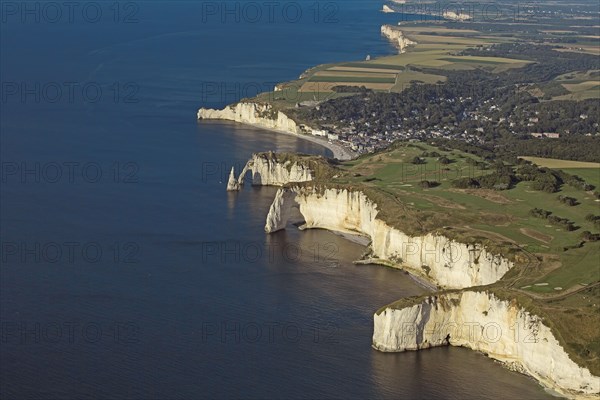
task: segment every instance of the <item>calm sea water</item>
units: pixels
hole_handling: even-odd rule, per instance
[[[546,398],[544,391],[531,379],[508,371],[482,355],[464,349],[446,348],[386,355],[371,349],[372,315],[378,307],[402,297],[424,293],[405,273],[381,267],[352,265],[365,248],[324,230],[301,232],[293,228],[268,236],[262,231],[274,188],[248,188],[237,194],[225,193],[225,182],[230,165],[241,165],[255,151],[274,150],[327,154],[326,150],[306,141],[228,123],[196,123],[195,112],[200,105],[220,106],[251,94],[252,88],[292,79],[311,65],[385,54],[394,50],[380,37],[378,25],[398,18],[379,13],[380,2],[284,2],[272,13],[258,2],[263,17],[258,23],[249,3],[227,3],[231,12],[221,15],[223,2],[79,2],[73,13],[62,6],[62,20],[54,24],[55,10],[41,8],[28,14],[19,9],[3,9],[0,41],[2,86],[1,149],[2,154],[0,308],[1,329],[0,397],[4,399],[47,398]]]

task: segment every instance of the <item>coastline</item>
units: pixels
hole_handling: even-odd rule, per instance
[[[303,134],[283,129],[279,129],[265,126],[258,123],[231,121],[237,122],[254,127],[303,138],[316,144],[318,144],[330,150],[333,154],[333,158],[340,160],[349,160],[357,156],[352,154],[353,152],[341,145],[331,142],[325,138],[308,134]],[[430,292],[430,294],[439,295],[435,292],[441,293],[440,289],[433,285],[427,280],[412,273],[408,272],[409,277],[419,286]],[[348,240],[363,245],[368,245],[363,238],[359,235],[348,234],[343,232],[327,229],[331,232]],[[550,385],[534,375],[530,375],[547,389],[553,390],[554,386]],[[384,263],[379,263],[372,259],[355,263],[364,265],[368,264],[381,265],[388,265]],[[511,369],[511,364],[506,362],[507,368]],[[400,54],[404,46],[401,44]],[[474,284],[472,287],[478,286]],[[489,357],[488,353],[484,353]]]
[[[374,259],[369,259],[367,260],[358,260],[353,263],[356,265],[376,265],[390,267],[405,272],[416,285],[431,293],[438,291],[437,286],[423,278],[403,269],[399,268],[393,267],[385,263],[379,262],[379,263]],[[366,248],[371,243],[371,239],[365,236],[359,234],[355,234],[327,229],[328,231],[349,241],[363,246]]]
[[[356,265],[377,265],[391,268],[399,270],[405,272],[415,283],[417,285],[425,289],[431,293],[437,292],[439,290],[437,286],[431,282],[424,278],[417,275],[413,272],[407,271],[405,268],[397,267],[391,264],[378,259],[372,258],[367,259],[358,260],[353,263]]]
[[[407,272],[410,278],[419,286],[433,293],[439,290],[438,289],[435,285],[434,285],[426,280],[411,273]]]
[[[349,241],[366,247],[370,244],[371,240],[371,239],[363,235],[357,234],[353,234],[345,232],[330,230],[328,230],[328,231],[337,235]]]
[[[267,116],[263,114],[273,112],[271,104],[259,104],[261,103],[251,99],[249,100],[243,100],[227,105],[221,109],[216,109],[201,107],[198,111],[198,120],[226,120],[278,133],[299,137],[329,149],[333,154],[332,158],[341,161],[348,161],[356,158],[360,155],[350,148],[340,143],[335,143],[321,136],[300,133],[296,122],[282,111],[276,112],[277,118]],[[418,44],[406,38],[401,30],[394,26],[388,25],[381,25],[381,32],[386,38],[398,47],[400,54],[404,53],[407,47]],[[320,66],[316,65],[305,70],[300,76],[300,78],[305,77],[309,71]],[[252,110],[242,110],[246,106],[253,106]],[[285,129],[278,129],[270,125],[283,126]],[[239,115],[249,112],[250,116],[242,117]],[[282,118],[283,123],[278,124]],[[265,120],[269,122],[261,123]],[[309,126],[308,130],[313,130]],[[271,123],[275,120],[275,124]]]
[[[258,124],[242,123],[242,124],[278,133],[280,133],[300,138],[322,146],[330,150],[333,154],[333,158],[342,161],[347,161],[354,158],[358,155],[341,145],[333,143],[326,139],[321,138],[313,135],[296,134],[288,131],[271,128],[267,128]]]
[[[354,265],[376,265],[390,267],[405,272],[415,283],[417,285],[432,293],[438,290],[437,286],[424,278],[403,269],[395,267],[383,262],[376,262],[379,260],[373,259],[366,259],[364,260],[358,260],[354,261]],[[370,245],[371,241],[369,237],[359,234],[355,234],[346,232],[327,229],[330,232],[345,239],[346,240],[360,245],[366,248]],[[305,228],[299,227],[302,231]]]
[[[219,119],[221,120],[210,119],[206,119],[206,121],[221,121],[235,124],[239,124],[277,133],[291,136],[306,140],[324,147],[330,150],[333,154],[332,158],[342,161],[350,160],[356,157],[356,153],[340,144],[333,143],[326,139],[312,135],[304,134],[298,134],[284,130],[266,127],[260,124],[255,124],[247,122],[242,122],[231,120]]]

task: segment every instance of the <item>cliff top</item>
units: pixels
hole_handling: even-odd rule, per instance
[[[290,153],[288,152],[278,153],[272,152],[262,152],[253,154],[253,157],[258,157],[285,165],[289,171],[295,163],[305,166],[313,172],[314,180],[318,182],[329,182],[338,172],[336,168],[336,161],[327,158],[322,156],[318,156],[299,153]]]

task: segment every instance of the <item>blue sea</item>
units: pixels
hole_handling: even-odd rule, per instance
[[[481,354],[459,348],[439,348],[419,352],[381,353],[371,348],[373,312],[396,299],[426,292],[404,272],[378,266],[353,265],[365,247],[324,230],[300,231],[293,226],[270,236],[263,233],[264,221],[276,189],[246,186],[240,193],[226,193],[225,184],[231,165],[241,167],[253,152],[273,150],[331,155],[327,149],[301,139],[226,122],[197,122],[195,113],[200,106],[220,107],[292,79],[313,65],[391,54],[396,50],[380,35],[379,25],[397,22],[401,16],[379,13],[383,3],[374,1],[301,1],[289,2],[120,1],[68,2],[2,2],[0,41],[1,104],[0,271],[0,395],[1,399],[153,399],[378,398],[387,399],[544,398],[549,397],[533,379],[510,371]]]

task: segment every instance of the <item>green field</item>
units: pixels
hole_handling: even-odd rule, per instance
[[[489,168],[474,167],[467,159],[484,163],[471,155],[455,150],[446,152],[421,143],[417,145],[408,144],[374,155],[364,156],[344,166],[348,173],[342,182],[354,185],[358,184],[379,189],[390,194],[416,212],[432,213],[413,226],[397,221],[391,221],[403,224],[403,229],[416,233],[421,229],[434,230],[450,225],[461,228],[461,236],[470,231],[476,236],[508,240],[530,251],[544,251],[561,252],[564,247],[577,244],[580,240],[579,233],[584,230],[594,231],[594,226],[583,218],[588,214],[600,214],[600,205],[592,195],[564,184],[560,193],[553,194],[532,190],[530,182],[521,182],[509,190],[471,189],[457,189],[452,186],[452,180],[463,177],[476,177],[493,173]],[[546,220],[532,218],[529,214],[530,210],[541,205],[556,215],[575,221],[580,227],[579,232],[569,232],[548,224]],[[598,180],[598,170],[587,168],[582,174],[580,169],[575,170],[578,175],[593,182]],[[559,194],[576,198],[581,203],[575,207],[570,207],[557,200]],[[411,162],[415,157],[420,157],[424,152],[440,154],[433,157],[422,157],[424,164],[416,165]],[[421,182],[426,180],[440,183],[435,188],[421,188]],[[439,156],[447,157],[451,163],[443,165],[437,161]],[[566,290],[570,285],[564,284]]]
[[[345,82],[368,83],[395,83],[395,78],[385,78],[365,76],[366,77],[359,77],[337,76],[314,76],[309,79],[309,81],[314,82]]]
[[[368,61],[370,62],[364,61],[366,62],[357,62],[341,63],[336,66],[349,67],[369,68],[384,69],[388,69],[396,71],[401,71],[405,69],[395,64],[386,64],[380,63],[376,61]]]
[[[466,63],[478,65],[480,64],[484,65],[487,64],[495,65],[509,63],[507,64],[516,63],[521,63],[522,60],[502,58],[500,57],[483,57],[465,56],[460,57],[449,57],[441,58],[441,60],[456,63]]]
[[[539,157],[523,156],[519,158],[521,158],[530,161],[535,164],[541,167],[555,168],[560,169],[587,169],[596,170],[600,169],[600,163],[586,162],[575,161],[569,160],[564,160]]]
[[[588,70],[590,71],[574,72],[561,75],[555,78],[555,81],[559,83],[571,93],[556,97],[557,100],[581,100],[593,98],[600,98],[600,70]]]
[[[597,187],[600,187],[600,167],[598,168],[560,168],[568,173],[582,177],[583,179]]]
[[[416,45],[409,47],[405,53],[381,57],[373,60],[335,63],[319,65],[309,69],[297,80],[287,83],[298,88],[298,94],[285,96],[280,93],[267,93],[256,96],[256,100],[268,102],[277,109],[284,110],[294,108],[298,102],[316,99],[322,101],[353,94],[352,90],[345,93],[333,90],[333,86],[363,86],[374,91],[389,92],[401,92],[415,82],[430,84],[442,83],[446,81],[446,76],[428,71],[420,71],[420,69],[463,70],[482,68],[498,73],[510,68],[520,68],[531,61],[499,57],[457,56],[456,53],[466,49],[481,46],[487,46],[497,43],[507,43],[515,41],[514,37],[489,33],[483,33],[477,29],[451,29],[436,23],[407,23],[401,28],[409,39],[416,41]],[[376,74],[395,74],[395,77],[378,75]],[[580,96],[587,96],[591,91],[587,91]]]

